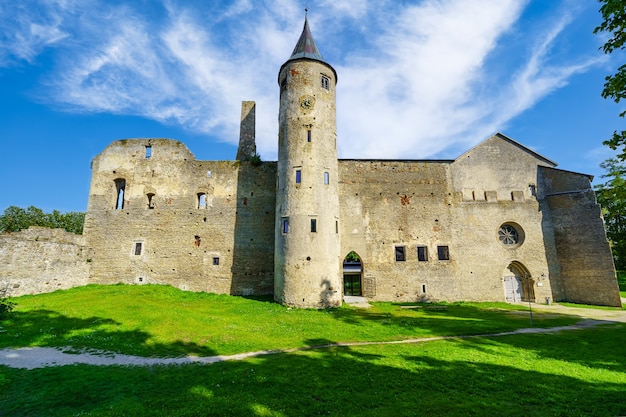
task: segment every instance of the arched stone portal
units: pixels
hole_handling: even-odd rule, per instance
[[[521,263],[517,261],[512,261],[507,267],[504,272],[503,277],[505,296],[506,302],[511,302],[528,301],[535,302],[535,293],[534,288],[535,282],[527,268]]]
[[[361,259],[357,253],[352,251],[344,258],[343,265],[343,282],[344,296],[362,296],[362,285],[363,267]]]

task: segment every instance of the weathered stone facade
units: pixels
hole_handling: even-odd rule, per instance
[[[86,243],[86,237],[67,232],[62,229],[51,229],[34,226],[20,232],[0,234],[0,290],[7,290],[7,295],[14,296],[42,293],[89,284],[89,273],[92,259]]]
[[[13,234],[1,237],[0,259],[8,264],[0,279],[27,292],[41,292],[87,283],[164,283],[188,290],[242,295],[273,294],[276,300],[288,305],[319,308],[340,304],[343,295],[359,295],[375,301],[460,300],[483,301],[567,301],[614,306],[621,305],[614,267],[601,216],[588,176],[556,169],[555,163],[499,133],[454,160],[337,160],[334,88],[338,79],[334,69],[322,59],[306,24],[292,57],[279,70],[280,100],[278,162],[258,162],[254,140],[254,102],[243,102],[240,143],[236,161],[198,161],[182,142],[166,139],[132,139],[115,141],[93,160],[90,191],[83,240],[55,249],[32,239],[30,230],[14,242]],[[31,269],[20,270],[36,254],[60,261],[54,275],[46,274],[50,263],[33,263]]]

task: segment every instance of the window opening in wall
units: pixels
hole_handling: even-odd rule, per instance
[[[198,198],[198,207],[199,209],[203,209],[206,208],[207,204],[206,195],[205,193],[199,193],[197,194]]]
[[[312,140],[312,134],[310,129],[308,129],[307,132],[307,142],[311,142]]]
[[[425,246],[419,246],[418,245],[417,250],[418,261],[423,262],[428,261],[428,248]]]
[[[529,184],[529,191],[532,196],[536,196],[536,185],[534,184]]]
[[[324,89],[329,90],[330,82],[329,83],[329,78],[326,76],[322,75],[321,78],[321,87]]]
[[[422,293],[426,294],[424,293],[426,293],[426,286],[424,283],[422,286]]]
[[[406,257],[405,248],[404,246],[395,246],[395,260],[398,262],[402,261],[406,261]]]
[[[508,247],[514,247],[522,244],[524,239],[524,234],[523,230],[519,225],[512,223],[506,223],[502,224],[498,230],[498,238],[500,243]]]
[[[289,229],[289,219],[287,218],[282,218],[282,233],[284,234],[288,233]]]
[[[449,260],[449,247],[447,246],[439,246],[437,247],[438,255],[438,259],[441,260]]]
[[[152,146],[150,145],[146,145],[145,148],[145,158],[147,159],[151,158],[152,152]]]
[[[155,207],[155,203],[154,198],[155,194],[152,193],[148,193],[147,196],[147,205],[148,209],[154,209]]]
[[[124,207],[124,201],[125,187],[126,183],[124,179],[116,179],[115,182],[117,194],[116,199],[116,207],[115,205],[116,210],[122,210]]]
[[[338,234],[339,230],[338,225],[338,221],[336,221],[335,224],[336,234]]]
[[[324,172],[324,184],[327,185],[329,184],[329,172]]]
[[[135,242],[134,254],[137,255],[141,255],[142,249],[142,243],[140,242]]]
[[[301,170],[296,170],[296,182],[297,184],[301,183],[302,175]]]
[[[212,260],[214,266],[215,266],[219,265],[219,261],[220,261],[219,257],[213,257]]]
[[[316,233],[317,231],[317,219],[310,219],[310,230],[312,233]]]

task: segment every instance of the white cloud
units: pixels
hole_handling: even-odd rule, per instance
[[[595,57],[574,58],[565,62],[551,62],[552,48],[575,15],[553,19],[543,34],[517,26],[527,4],[527,0],[427,0],[414,2],[325,0],[310,10],[309,16],[315,38],[326,59],[334,65],[338,73],[338,128],[340,152],[343,157],[427,158],[457,145],[470,146],[498,129],[552,91],[566,84],[570,77],[596,63]],[[172,123],[236,144],[241,100],[257,100],[257,142],[264,159],[276,158],[278,88],[276,81],[278,68],[289,56],[301,31],[304,12],[301,2],[294,0],[235,0],[224,6],[202,4],[202,11],[174,0],[165,0],[159,16],[150,16],[131,2],[118,5],[92,0],[87,10],[79,1],[29,1],[29,6],[13,10],[0,0],[0,35],[0,67],[17,59],[32,62],[45,48],[56,47],[58,65],[47,74],[49,99],[71,111],[106,112],[137,115],[167,123]],[[508,75],[491,70],[486,64],[512,30],[519,31],[530,52],[519,68]]]

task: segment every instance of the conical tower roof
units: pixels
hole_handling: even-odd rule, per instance
[[[303,30],[301,35],[297,43],[289,60],[297,59],[302,58],[307,58],[325,62],[321,54],[318,49],[311,33],[310,28],[308,22],[308,16],[305,15],[305,20]]]
[[[290,62],[295,60],[308,59],[318,61],[327,65],[332,70],[335,75],[335,79],[337,79],[336,71],[329,63],[324,60],[312,36],[308,21],[308,9],[305,14],[305,20],[303,30],[290,58],[281,66],[281,70]]]

